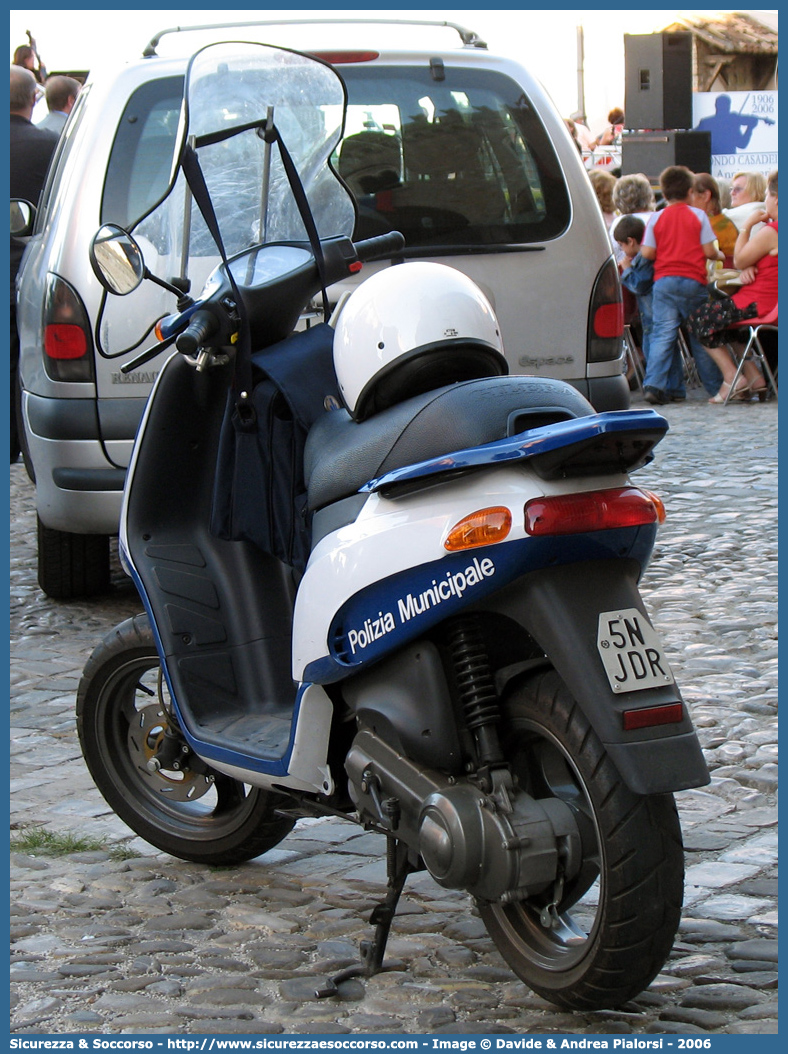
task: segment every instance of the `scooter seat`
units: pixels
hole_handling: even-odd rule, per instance
[[[539,426],[595,413],[590,403],[572,386],[562,381],[519,376],[504,376],[469,380],[418,395],[361,422],[354,422],[345,410],[328,411],[311,429],[305,447],[304,475],[307,485],[309,510],[315,511],[357,493],[362,485],[389,471],[467,448],[482,445]]]

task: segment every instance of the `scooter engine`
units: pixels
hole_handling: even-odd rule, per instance
[[[560,875],[568,880],[578,872],[583,856],[580,833],[571,808],[557,798],[537,800],[513,786],[510,773],[504,768],[493,773],[493,789],[488,792],[468,780],[456,780],[412,762],[386,744],[371,731],[359,732],[344,763],[350,779],[351,794],[363,818],[389,829],[392,812],[398,817],[396,829],[390,832],[420,855],[431,876],[444,887],[463,889],[482,900],[504,902],[531,896],[553,886]],[[383,807],[394,798],[397,810]]]

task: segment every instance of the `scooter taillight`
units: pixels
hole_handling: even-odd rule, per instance
[[[526,503],[524,510],[526,532],[533,536],[562,535],[644,525],[664,521],[664,506],[657,496],[634,487],[626,487],[599,491],[559,495],[532,499]]]
[[[76,291],[59,276],[49,273],[47,277],[43,316],[44,365],[49,377],[57,381],[84,382],[93,380],[93,348],[89,320],[83,303]]]

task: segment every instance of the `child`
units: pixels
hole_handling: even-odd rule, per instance
[[[654,284],[652,297],[653,319],[644,385],[644,397],[648,403],[659,405],[670,401],[669,389],[673,364],[678,358],[676,344],[679,328],[693,311],[708,299],[706,260],[724,259],[717,247],[707,214],[687,203],[694,181],[693,173],[685,166],[670,166],[660,174],[660,187],[667,206],[655,215],[645,232],[640,250],[643,257],[654,262]],[[723,375],[696,338],[690,336],[690,345],[702,384],[711,395],[720,389]]]
[[[648,360],[653,313],[652,294],[654,275],[654,266],[641,255],[640,250],[646,226],[643,220],[634,215],[626,215],[619,219],[613,230],[613,236],[621,251],[621,284],[636,296],[642,332],[641,349],[644,361]],[[674,357],[669,375],[667,392],[672,402],[686,399],[682,368],[678,358]]]

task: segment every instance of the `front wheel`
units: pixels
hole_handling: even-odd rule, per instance
[[[287,797],[247,785],[213,770],[188,753],[172,711],[148,618],[141,614],[121,624],[98,646],[86,665],[78,690],[76,714],[81,749],[92,778],[111,808],[134,831],[155,847],[182,859],[208,864],[231,865],[255,858],[278,844],[291,830],[295,821],[276,812],[288,803]],[[173,735],[185,746],[183,763],[158,766],[156,756],[165,737]]]
[[[530,988],[552,1003],[575,1011],[618,1007],[650,985],[668,957],[680,919],[683,891],[684,858],[679,821],[672,795],[639,796],[628,790],[579,706],[554,671],[543,671],[519,686],[503,704],[502,741],[507,744],[507,757],[521,787],[537,798],[558,797],[573,810],[582,842],[582,864],[543,894],[510,904],[479,903],[479,910],[490,935],[512,969]]]

